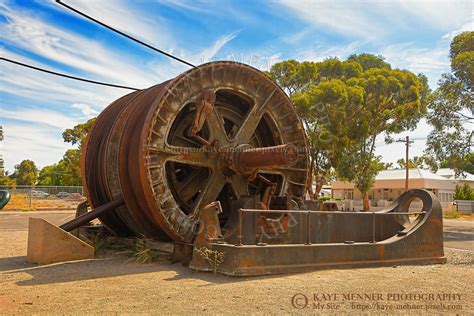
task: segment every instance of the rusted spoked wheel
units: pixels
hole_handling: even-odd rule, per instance
[[[197,136],[218,148],[236,149],[240,146],[266,147],[284,144],[294,144],[299,150],[299,159],[295,165],[259,169],[259,173],[278,185],[276,194],[301,198],[304,194],[308,161],[304,131],[300,120],[287,96],[266,75],[247,65],[230,62],[213,62],[194,68],[171,80],[142,91],[132,93],[115,101],[100,114],[89,136],[83,155],[83,180],[90,203],[95,207],[122,196],[127,204],[99,218],[106,227],[117,234],[130,235],[143,235],[156,238],[170,238],[176,241],[191,242],[199,208],[216,200],[220,200],[224,211],[220,216],[223,223],[229,217],[230,201],[249,194],[261,194],[264,187],[260,180],[249,180],[248,175],[231,172],[224,168],[221,156],[209,152],[204,144],[188,134],[195,115],[196,100],[203,91],[212,90],[216,97],[214,107]]]

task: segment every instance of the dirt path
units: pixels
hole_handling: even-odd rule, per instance
[[[0,314],[37,313],[75,314],[80,313],[193,313],[312,313],[337,311],[358,312],[370,311],[380,313],[382,308],[402,308],[391,312],[401,313],[410,312],[431,313],[449,312],[474,313],[474,251],[445,249],[449,264],[425,266],[403,266],[384,268],[371,268],[351,270],[327,270],[300,274],[266,277],[236,278],[195,272],[178,264],[151,263],[141,264],[130,262],[128,258],[115,255],[101,257],[95,260],[39,266],[25,263],[27,233],[20,222],[26,221],[24,216],[7,219],[2,213],[0,220]],[[49,214],[51,222],[61,223],[68,213]],[[367,294],[375,299],[357,297],[358,294]],[[307,298],[308,306],[300,309],[294,307],[303,307]],[[349,294],[353,294],[353,300],[348,300]],[[400,293],[412,296],[399,297]]]

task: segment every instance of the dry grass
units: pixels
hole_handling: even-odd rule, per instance
[[[455,211],[449,211],[444,214],[444,218],[451,219],[456,219],[460,217],[462,215],[459,212]]]
[[[62,210],[66,210],[75,209],[77,205],[81,201],[75,200],[71,200],[71,201],[52,198],[44,198],[38,199],[33,197],[30,205],[30,198],[28,194],[12,194],[9,203],[4,207],[3,211],[31,211],[49,209]]]

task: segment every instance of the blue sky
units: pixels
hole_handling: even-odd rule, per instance
[[[287,59],[319,61],[334,55],[342,59],[353,53],[369,52],[382,55],[395,67],[425,73],[429,79],[430,86],[434,88],[442,73],[449,71],[448,53],[450,40],[459,32],[473,29],[473,1],[383,1],[318,1],[284,0],[280,1],[222,0],[197,1],[185,0],[107,0],[65,0],[64,2],[140,39],[196,64],[214,60],[231,60],[248,63],[265,71],[275,62]],[[144,88],[173,77],[189,68],[155,53],[86,20],[50,1],[18,1],[0,0],[0,55],[49,69],[98,80]],[[52,76],[5,63],[0,61],[0,125],[4,126],[5,141],[0,142],[0,152],[4,157],[7,170],[13,171],[13,166],[27,157],[41,166],[57,162],[70,146],[62,141],[61,134],[63,130],[98,114],[104,107],[128,91],[88,84]],[[384,160],[393,162],[404,156],[403,144],[384,145],[382,139],[377,145],[377,153],[382,155]],[[409,134],[417,140],[411,150],[412,156],[422,154],[426,136],[431,128],[421,121],[419,127]]]

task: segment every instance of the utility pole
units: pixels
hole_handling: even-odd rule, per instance
[[[405,192],[408,191],[409,179],[409,145],[414,142],[412,141],[410,141],[409,136],[405,136],[407,137],[404,139],[399,139],[395,141],[397,142],[401,142],[405,143],[406,149],[405,167],[406,171],[405,186]]]

